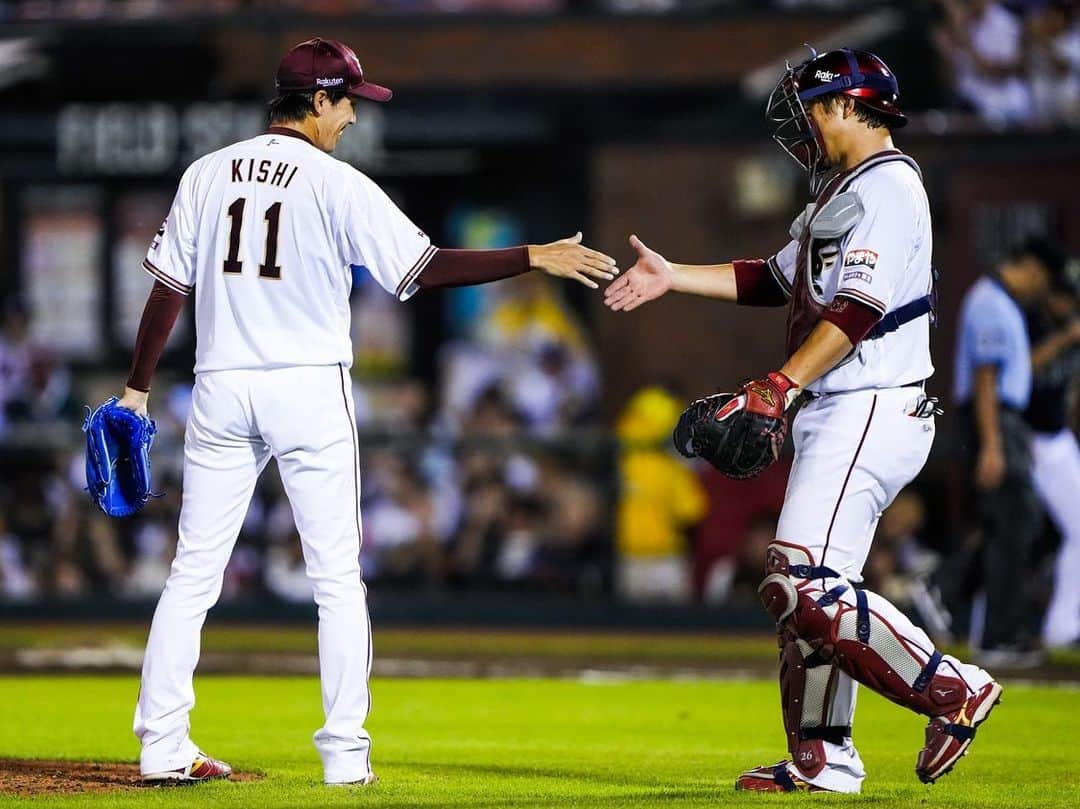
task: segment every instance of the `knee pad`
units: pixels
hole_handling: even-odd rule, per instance
[[[774,539],[768,546],[766,561],[766,576],[759,586],[758,594],[766,610],[778,625],[793,614],[797,605],[799,596],[795,581],[807,577],[799,575],[815,568],[812,554],[804,547]]]
[[[766,573],[781,573],[786,575],[790,573],[792,568],[811,567],[815,564],[813,556],[809,550],[802,546],[780,540],[774,540],[767,546],[766,567]]]
[[[760,584],[757,592],[767,612],[779,626],[794,612],[798,602],[798,592],[794,584],[788,576],[780,573],[770,573]]]
[[[812,589],[808,580],[811,576],[838,577],[834,571],[817,566],[812,554],[805,547],[775,539],[767,548],[766,570],[767,574],[759,586],[758,594],[766,610],[780,628],[788,626],[799,639],[811,644],[815,651],[824,649],[826,655],[832,648],[831,615],[825,613],[825,607],[835,605],[835,599],[818,602],[806,593]]]

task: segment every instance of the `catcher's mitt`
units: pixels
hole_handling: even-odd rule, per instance
[[[114,396],[87,415],[82,428],[86,435],[86,465],[87,489],[92,498],[106,515],[116,517],[129,516],[140,510],[152,495],[149,452],[157,429],[153,420],[118,405]]]
[[[677,450],[686,457],[702,457],[726,476],[735,479],[744,479],[756,476],[776,462],[786,436],[787,426],[784,414],[788,404],[787,391],[781,389],[770,377],[763,380],[748,382],[736,393],[723,393],[696,400],[680,417],[673,436]]]

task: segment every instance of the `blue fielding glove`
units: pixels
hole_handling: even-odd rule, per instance
[[[130,516],[143,508],[151,495],[150,459],[149,454],[157,429],[154,421],[118,405],[117,397],[113,397],[88,414],[82,428],[86,436],[86,463],[87,491],[105,514],[114,517]]]

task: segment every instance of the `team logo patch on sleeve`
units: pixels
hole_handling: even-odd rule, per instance
[[[845,269],[853,267],[863,267],[869,270],[874,269],[878,260],[878,254],[874,251],[868,249],[860,248],[847,251],[845,256],[843,265]]]

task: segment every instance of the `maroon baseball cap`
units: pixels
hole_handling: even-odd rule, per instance
[[[345,89],[349,96],[359,97],[378,102],[387,102],[392,96],[392,91],[388,88],[365,80],[361,66],[353,50],[339,41],[314,38],[296,45],[288,51],[281,61],[276,75],[276,86],[279,92],[311,92],[319,90]]]

